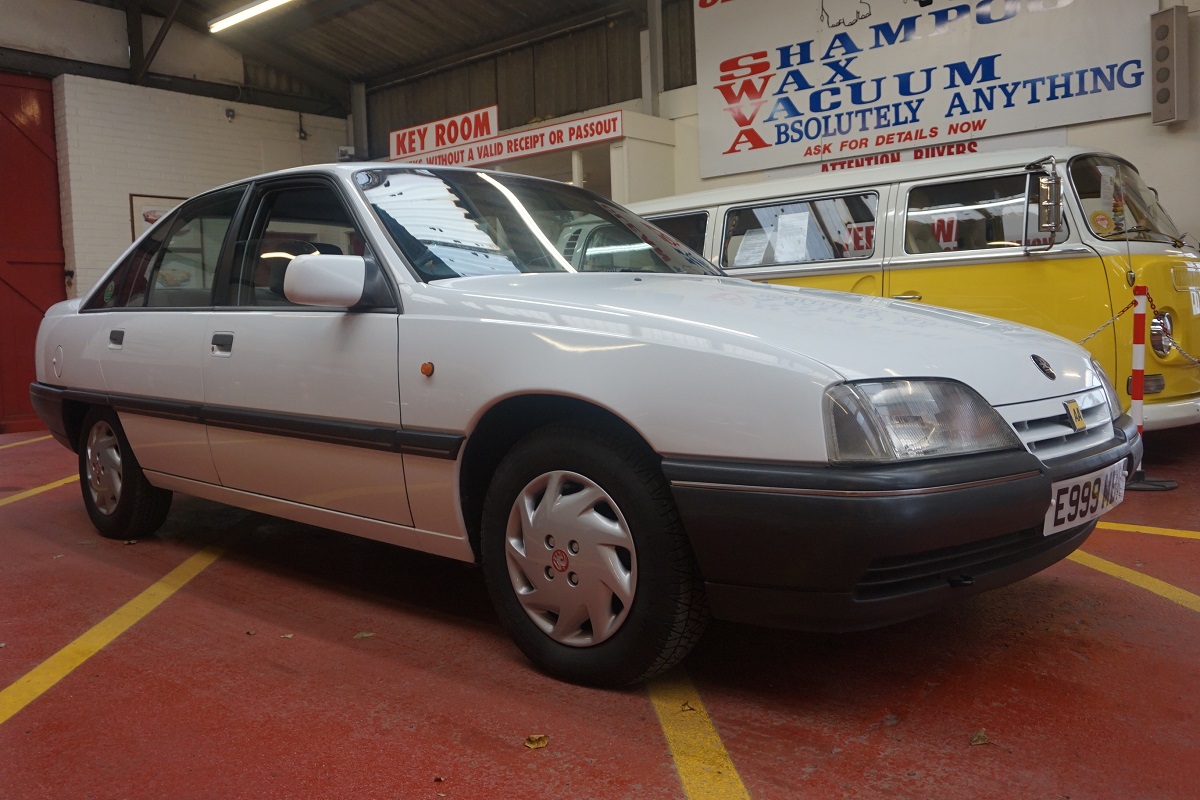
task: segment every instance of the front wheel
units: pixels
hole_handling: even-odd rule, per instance
[[[532,433],[508,454],[496,472],[485,500],[482,530],[482,560],[489,591],[500,618],[522,651],[542,670],[564,680],[593,685],[622,686],[669,669],[693,648],[708,617],[700,577],[667,484],[653,452],[637,439],[615,430],[562,422]]]
[[[93,407],[83,421],[79,451],[79,476],[85,508],[96,530],[105,538],[124,539],[139,538],[153,533],[163,524],[170,508],[172,492],[151,486],[145,477],[128,443],[115,412],[108,408]]]

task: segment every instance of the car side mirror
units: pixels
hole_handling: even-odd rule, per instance
[[[309,306],[336,307],[352,308],[362,301],[367,282],[367,261],[361,256],[314,253],[296,256],[288,264],[284,277],[284,295],[292,303]]]

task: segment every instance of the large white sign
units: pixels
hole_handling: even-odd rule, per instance
[[[1159,8],[1157,0],[713,0],[696,0],[695,14],[701,175],[705,177],[818,161],[836,161],[876,153],[1148,113],[1149,14]]]

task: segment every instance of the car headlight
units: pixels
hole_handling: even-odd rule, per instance
[[[824,402],[827,437],[832,462],[886,462],[1017,448],[1022,446],[1015,432],[993,407],[969,387],[955,381],[924,379],[855,382],[836,385],[827,390]]]
[[[1091,363],[1097,377],[1104,389],[1107,397],[1110,410],[1111,419],[1116,420],[1122,415],[1123,411],[1121,399],[1114,385],[1111,381],[1103,367],[1094,358]]]

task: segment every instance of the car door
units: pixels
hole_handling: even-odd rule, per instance
[[[317,252],[368,255],[361,232],[334,184],[316,177],[290,179],[257,186],[235,244],[221,304],[209,316],[203,365],[205,411],[210,446],[221,483],[228,488],[381,521],[411,525],[402,458],[395,442],[400,425],[397,366],[397,307],[360,310],[299,306],[284,297],[283,276],[294,255]]]
[[[96,331],[102,339],[97,344],[106,389],[142,469],[210,483],[218,482],[200,412],[203,396],[201,351],[213,303],[215,279],[224,241],[245,192],[245,186],[213,192],[190,201],[138,243],[91,297],[85,313],[95,312],[103,321]]]
[[[901,186],[898,217],[885,276],[886,296],[993,316],[1051,331],[1074,341],[1081,341],[1113,314],[1103,263],[1091,249],[1071,241],[1065,224],[1053,242],[1036,228],[1037,184],[1021,172],[1002,175],[919,182]],[[1088,343],[1094,352],[1112,352],[1113,334],[1110,329]]]

